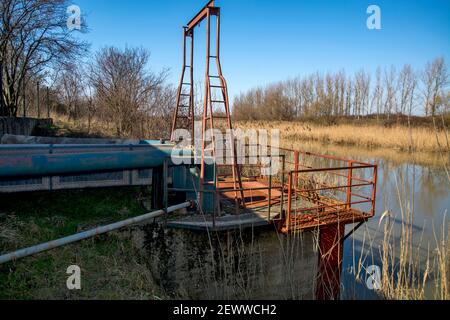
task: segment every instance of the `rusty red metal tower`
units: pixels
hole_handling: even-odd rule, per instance
[[[211,0],[183,29],[183,65],[181,78],[177,96],[177,103],[173,121],[171,140],[175,141],[175,130],[184,129],[191,131],[191,145],[195,144],[195,134],[194,125],[195,121],[194,80],[194,30],[202,21],[206,20],[206,57],[204,102],[202,120],[201,150],[202,154],[200,178],[200,198],[202,194],[205,182],[206,157],[217,158],[216,144],[218,139],[215,135],[216,121],[225,121],[223,128],[230,130],[231,136],[224,149],[228,146],[229,150],[221,150],[222,152],[227,151],[232,159],[231,164],[222,164],[231,168],[232,172],[235,194],[235,199],[237,204],[245,205],[240,170],[237,159],[235,141],[232,131],[233,127],[232,122],[227,83],[223,75],[220,59],[220,8],[215,6],[214,0]],[[213,51],[211,39],[213,31],[212,17],[215,17],[215,48]],[[207,133],[209,129],[211,133],[211,144],[207,146]],[[190,43],[189,58],[187,47],[188,41]],[[216,68],[216,73],[214,73],[214,61]]]

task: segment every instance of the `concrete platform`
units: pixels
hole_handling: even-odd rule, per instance
[[[227,215],[216,218],[214,223],[212,215],[207,216],[195,215],[178,220],[170,221],[168,223],[168,227],[172,228],[202,231],[223,231],[249,228],[256,227],[267,226],[272,223],[263,212],[261,213],[253,212],[255,213],[246,213],[239,215]]]

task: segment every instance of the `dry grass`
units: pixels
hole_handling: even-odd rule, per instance
[[[437,280],[435,286],[435,298],[442,300],[450,300],[450,279],[448,275],[450,268],[450,226],[447,232],[447,237],[445,234],[445,224],[443,224],[442,234],[436,236],[435,232],[435,238],[438,245],[435,251],[435,266],[440,276]],[[439,236],[441,240],[438,240],[438,236]]]
[[[406,126],[385,127],[381,125],[369,125],[365,126],[345,124],[330,126],[319,125],[310,123],[300,122],[260,121],[241,121],[236,123],[237,128],[247,129],[251,128],[280,129],[282,141],[316,141],[327,143],[340,145],[359,146],[369,148],[389,148],[404,151],[439,152],[442,148],[437,140],[436,134],[441,142],[446,141],[447,132],[443,131],[435,132],[429,128],[421,127],[415,127],[410,129]]]
[[[447,152],[445,143],[448,139],[448,133],[444,130],[434,130],[428,127],[415,127],[409,128],[405,125],[400,125],[389,127],[374,124],[360,125],[355,124],[323,125],[305,122],[261,121],[237,121],[234,126],[243,129],[281,129],[281,139],[286,145],[291,142],[308,141],[319,142],[336,146],[347,146],[360,147],[372,149],[381,148],[404,151],[425,152],[430,153]],[[64,116],[53,115],[55,125],[61,129],[59,133],[80,136],[110,137],[109,138],[117,137],[113,126],[109,123],[94,118],[89,129],[87,119],[71,120]],[[168,138],[170,121],[161,128],[161,124],[167,121],[149,119],[136,127],[136,133],[126,138],[142,138],[151,139]]]
[[[70,119],[66,116],[55,114],[53,114],[52,117],[54,124],[58,129],[57,135],[70,136],[80,138],[84,137],[105,138],[139,139],[152,139],[169,138],[172,123],[171,117],[163,118],[154,118],[150,117],[141,119],[141,121],[137,122],[133,128],[133,132],[131,132],[127,135],[123,136],[118,135],[113,123],[95,117],[91,119],[90,126],[87,117],[77,119],[77,120]]]
[[[446,229],[446,221],[442,221],[442,230],[434,233],[435,242],[431,239],[425,241],[424,236],[425,228],[418,232],[417,227],[414,222],[414,210],[412,197],[415,190],[408,192],[405,188],[405,181],[397,181],[397,195],[400,211],[396,214],[387,211],[380,217],[379,228],[376,232],[382,232],[383,236],[379,244],[373,239],[373,232],[366,229],[363,236],[363,244],[356,271],[355,276],[358,281],[364,281],[366,272],[365,265],[374,263],[374,257],[378,255],[381,272],[381,288],[378,292],[381,297],[391,300],[422,300],[427,299],[446,300],[450,299],[449,282],[448,274],[450,265],[450,242],[449,233]]]
[[[0,265],[0,299],[9,300],[76,300],[94,299],[125,300],[130,299],[147,300],[165,298],[153,280],[151,273],[147,266],[147,260],[135,246],[133,229],[127,229],[104,235],[29,257],[18,261]],[[26,199],[19,200],[8,196],[9,202],[2,199],[0,207],[0,252],[5,253],[72,234],[89,226],[103,225],[107,221],[118,221],[128,217],[140,215],[145,211],[139,203],[140,194],[134,189],[113,189],[107,190],[76,192],[72,191],[56,193],[52,195],[44,194],[29,195]],[[67,274],[67,267],[74,264],[80,266],[82,273],[82,291],[69,291],[66,286]]]

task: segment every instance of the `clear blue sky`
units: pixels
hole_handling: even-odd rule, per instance
[[[344,69],[349,74],[363,68],[373,73],[378,65],[383,67],[393,65],[399,68],[407,63],[416,68],[422,68],[426,62],[442,55],[450,63],[450,0],[409,1],[405,0],[357,0],[329,1],[321,0],[309,1],[287,0],[217,0],[216,4],[222,8],[222,63],[224,74],[228,81],[231,97],[250,88],[299,75],[305,75],[318,71],[322,73]],[[105,46],[142,46],[149,49],[152,55],[150,65],[153,70],[170,69],[170,82],[177,84],[181,67],[182,42],[181,29],[207,1],[203,0],[121,0],[74,0],[86,17],[90,31],[84,38],[91,42],[93,51]],[[372,4],[380,6],[382,13],[382,31],[371,31],[366,28],[367,7]],[[205,36],[205,23],[197,31],[197,79],[203,75],[204,43],[199,39]]]

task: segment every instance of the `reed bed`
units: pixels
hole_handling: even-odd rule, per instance
[[[281,140],[285,142],[290,141],[315,141],[339,145],[357,146],[369,148],[390,148],[403,151],[438,152],[442,152],[446,145],[448,134],[447,130],[442,130],[436,131],[430,128],[422,127],[409,127],[405,125],[399,125],[391,127],[387,127],[380,125],[369,124],[364,126],[360,125],[344,124],[326,126],[305,122],[260,121],[241,121],[236,123],[237,127],[243,129],[279,129],[281,132]]]
[[[359,258],[354,252],[354,260],[358,260],[354,275],[357,281],[363,282],[367,280],[366,267],[371,264],[378,264],[381,272],[378,294],[381,298],[391,300],[423,300],[427,299],[450,300],[449,279],[448,275],[450,264],[450,230],[445,219],[432,225],[442,225],[429,239],[425,234],[425,226],[421,227],[414,222],[414,210],[413,199],[415,191],[407,189],[405,181],[396,179],[397,185],[397,194],[400,210],[395,213],[387,211],[380,216],[377,233],[383,234],[381,240],[374,239],[375,234],[366,228],[362,236],[363,244]]]

